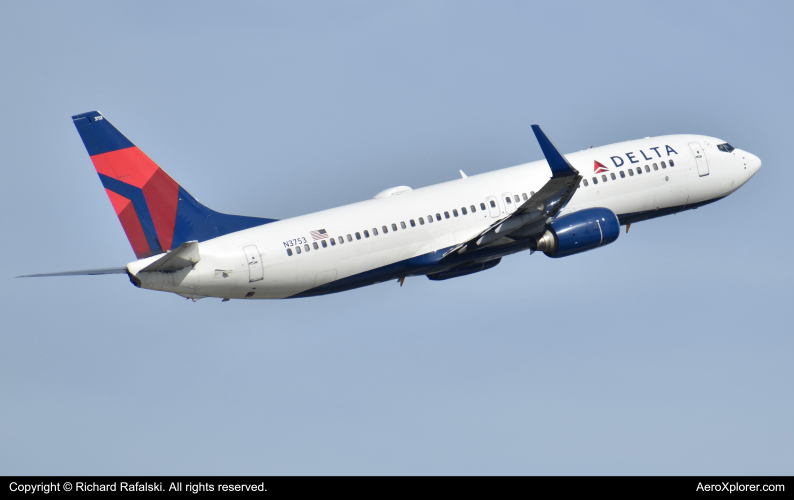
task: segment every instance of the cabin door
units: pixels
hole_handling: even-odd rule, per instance
[[[698,173],[700,177],[704,176],[709,175],[709,165],[702,148],[697,142],[690,142],[689,145],[695,157],[695,160],[697,165]]]
[[[263,279],[263,266],[261,256],[256,245],[250,245],[243,248],[244,252],[245,252],[248,265],[249,275],[249,282],[255,282]]]

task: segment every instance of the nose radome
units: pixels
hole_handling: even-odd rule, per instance
[[[753,175],[759,170],[762,164],[761,159],[756,156],[752,154],[748,153],[748,162],[747,164],[749,171],[750,169]]]

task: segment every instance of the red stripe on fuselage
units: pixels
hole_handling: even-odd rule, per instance
[[[139,219],[133,205],[130,200],[107,189],[105,190],[118,216],[129,242],[133,248],[135,254],[138,259],[150,256],[152,254]]]

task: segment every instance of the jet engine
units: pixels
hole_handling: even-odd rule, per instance
[[[557,258],[567,256],[586,251],[606,245],[617,240],[620,230],[620,223],[618,217],[610,210],[606,208],[591,208],[575,212],[558,218],[547,224],[545,233],[537,240],[537,250],[550,257]]]

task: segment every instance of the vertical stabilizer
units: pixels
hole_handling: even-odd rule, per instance
[[[221,214],[202,205],[119,131],[98,110],[72,116],[72,118],[136,256],[140,259],[178,247],[188,241],[205,241],[222,235],[275,221],[271,219]]]

